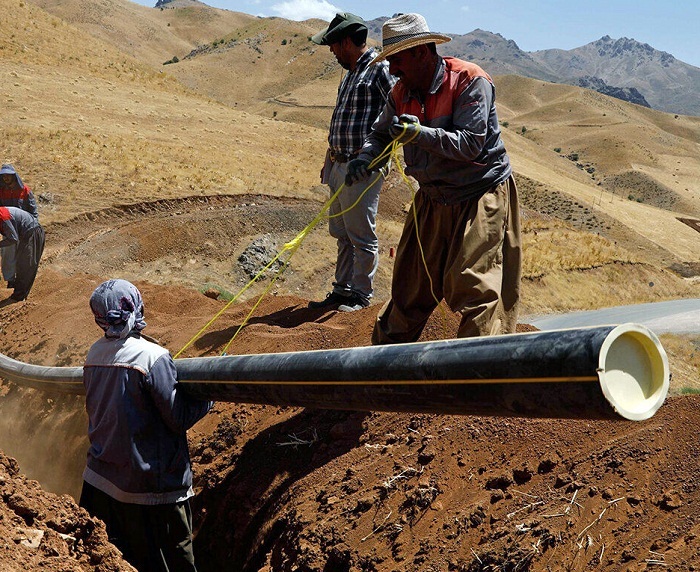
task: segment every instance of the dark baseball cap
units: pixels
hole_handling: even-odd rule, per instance
[[[343,38],[352,34],[360,30],[367,30],[366,22],[361,18],[351,13],[337,13],[329,25],[327,29],[321,31],[311,37],[311,41],[320,45],[329,45],[338,42]]]

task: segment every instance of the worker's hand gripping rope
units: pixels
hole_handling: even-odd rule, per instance
[[[370,166],[370,161],[363,159],[357,158],[348,162],[346,170],[345,185],[347,186],[351,186],[361,181],[368,179],[370,175],[369,164]]]
[[[419,118],[413,115],[407,114],[403,114],[399,117],[393,116],[389,132],[393,139],[397,142],[404,145],[412,141],[419,135],[421,128]]]
[[[421,130],[421,126],[418,117],[408,114],[403,114],[399,117],[393,117],[389,132],[393,139],[392,143],[377,157],[371,162],[365,159],[359,158],[354,159],[348,162],[346,170],[345,185],[350,186],[368,179],[372,171],[377,170],[383,166],[398,149],[398,146],[404,145],[413,141],[419,134]]]

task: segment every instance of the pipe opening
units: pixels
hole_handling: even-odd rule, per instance
[[[600,348],[598,374],[603,394],[616,411],[624,418],[637,421],[650,418],[663,403],[668,392],[670,379],[668,358],[660,342],[653,332],[638,324],[624,324],[612,329]]]

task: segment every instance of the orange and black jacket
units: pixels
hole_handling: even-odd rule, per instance
[[[445,204],[453,204],[480,196],[489,189],[506,180],[513,173],[502,139],[495,106],[495,87],[489,75],[476,64],[449,57],[440,57],[426,101],[421,101],[418,95],[408,90],[400,81],[394,86],[384,110],[375,123],[371,134],[365,142],[360,157],[370,160],[379,154],[391,140],[389,129],[393,117],[407,114],[417,116],[421,127],[418,136],[403,148],[407,174],[413,176],[420,184],[420,190],[429,194],[433,199]]]

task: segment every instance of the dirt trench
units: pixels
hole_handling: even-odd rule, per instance
[[[698,396],[680,396],[670,399],[653,418],[645,422],[422,415],[311,410],[255,405],[220,403],[189,433],[195,477],[195,548],[199,569],[251,572],[380,572],[600,570],[700,569],[700,475],[695,460],[700,456]],[[27,302],[0,307],[0,338],[5,355],[41,365],[80,365],[90,344],[101,335],[86,305],[91,291],[104,279],[118,275],[135,281],[145,297],[147,332],[175,353],[227,303],[202,294],[214,284],[224,292],[251,278],[239,259],[243,252],[266,255],[308,223],[322,203],[250,196],[174,202],[99,211],[47,229],[47,253],[34,289]],[[80,399],[60,399],[4,384],[0,450],[20,463],[4,460],[0,529],[7,541],[0,555],[0,569],[11,569],[20,561],[24,570],[125,570],[99,526],[75,505],[84,459],[86,422]],[[313,256],[285,271],[286,280],[263,301],[231,347],[231,353],[269,353],[367,345],[379,305],[351,314],[308,310],[307,300],[326,288],[333,258],[324,227],[313,234]],[[230,307],[186,352],[187,356],[217,355],[233,336],[257,299],[254,295]],[[458,317],[436,313],[423,334],[425,340],[454,336]],[[29,529],[44,532],[34,549],[23,543]],[[402,204],[395,201],[396,218],[401,216]]]

